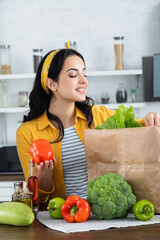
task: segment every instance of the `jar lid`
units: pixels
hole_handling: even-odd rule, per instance
[[[120,37],[117,36],[112,38],[114,38],[114,40],[123,40],[124,38],[124,36]]]
[[[18,187],[16,186],[23,188],[23,182],[14,182],[14,187]]]
[[[21,95],[28,95],[28,92],[24,91],[22,91],[17,94]]]
[[[132,89],[131,91],[132,93],[136,93],[136,89]]]
[[[42,52],[44,50],[42,49],[32,49],[34,53],[35,52]]]
[[[6,49],[11,47],[9,46],[11,45],[2,44],[0,44],[0,48]]]

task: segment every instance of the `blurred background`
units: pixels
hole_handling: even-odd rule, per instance
[[[61,48],[65,48],[65,43],[69,40],[71,45],[74,41],[76,43],[74,47],[84,56],[88,73],[89,88],[88,95],[95,99],[95,104],[106,104],[106,107],[114,109],[123,101],[129,106],[133,104],[136,117],[143,118],[150,111],[160,112],[160,105],[159,98],[149,101],[146,99],[146,88],[143,70],[143,57],[152,57],[160,52],[160,0],[100,0],[58,0],[0,0],[0,43],[2,46],[0,50],[1,65],[10,65],[10,78],[6,72],[1,73],[1,79],[0,132],[0,144],[15,144],[16,129],[20,125],[23,118],[23,114],[27,107],[28,102],[23,104],[32,87],[35,75],[34,70],[34,66],[33,49],[41,49],[40,53],[43,57],[50,50]],[[122,61],[123,59],[123,69],[115,70],[116,64],[115,40],[114,37],[118,37],[118,40],[123,41],[117,43],[123,46]],[[118,102],[116,96],[119,89],[127,93],[127,97]],[[2,63],[4,54],[8,55],[6,62]]]

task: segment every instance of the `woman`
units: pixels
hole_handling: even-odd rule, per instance
[[[24,122],[17,131],[17,148],[19,156],[26,180],[29,178],[29,164],[30,156],[28,152],[29,143],[37,139],[42,138],[46,139],[51,143],[54,153],[55,161],[51,160],[37,166],[37,175],[39,183],[39,194],[40,202],[45,202],[50,198],[57,196],[65,199],[68,196],[74,194],[86,199],[87,181],[87,171],[86,158],[84,144],[84,130],[89,128],[93,129],[97,124],[101,124],[108,118],[114,114],[115,112],[102,106],[93,106],[93,101],[86,96],[88,87],[88,82],[86,76],[86,69],[84,60],[81,54],[71,49],[62,49],[55,51],[49,52],[42,60],[39,66],[32,91],[30,95],[30,109],[28,116],[24,116]],[[136,120],[148,126],[153,125],[159,125],[159,114],[149,113],[144,120]]]

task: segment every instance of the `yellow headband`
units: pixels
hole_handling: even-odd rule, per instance
[[[46,84],[46,80],[48,76],[48,70],[49,72],[50,65],[53,59],[57,52],[61,51],[60,50],[57,50],[53,51],[48,55],[43,64],[42,70],[41,73],[41,84],[46,93],[49,95],[49,90]]]

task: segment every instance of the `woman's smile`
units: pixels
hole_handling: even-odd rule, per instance
[[[86,89],[81,87],[82,88],[77,88],[76,91],[81,94],[86,95]]]

